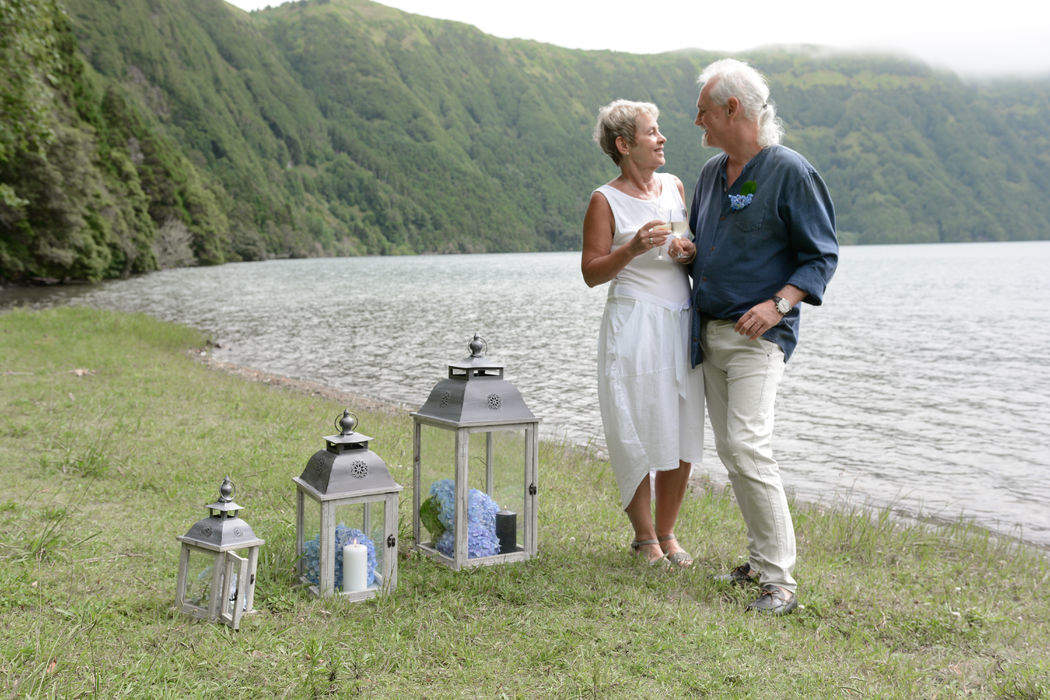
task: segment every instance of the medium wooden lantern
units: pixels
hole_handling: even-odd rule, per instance
[[[363,600],[395,590],[397,578],[397,535],[399,494],[403,488],[394,482],[384,461],[368,447],[371,438],[355,431],[359,420],[348,409],[335,422],[340,434],[325,437],[326,447],[313,455],[300,476],[292,478],[297,487],[296,553],[298,574],[311,593],[318,596],[340,595],[352,601]]]

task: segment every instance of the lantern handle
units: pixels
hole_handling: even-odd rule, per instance
[[[227,503],[232,502],[232,495],[236,487],[228,475],[226,475],[220,487],[220,494],[219,503]]]
[[[472,358],[482,357],[488,349],[488,341],[482,337],[477,333],[475,333],[473,338],[468,345],[469,350]]]
[[[357,416],[348,409],[344,409],[343,414],[335,419],[335,428],[340,431],[340,435],[344,436],[353,432],[356,428],[359,422]]]

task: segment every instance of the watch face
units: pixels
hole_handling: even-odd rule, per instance
[[[790,303],[787,299],[779,298],[776,303],[777,310],[782,314],[787,314],[791,309]]]

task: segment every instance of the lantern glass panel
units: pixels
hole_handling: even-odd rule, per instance
[[[211,590],[217,553],[198,549],[190,547],[186,579],[185,603],[203,610],[208,610],[210,604]]]
[[[470,440],[470,487],[487,492],[502,509],[518,511],[524,506],[524,447],[523,430],[511,431],[504,430],[488,433],[480,432],[472,434]],[[488,443],[491,438],[491,446],[492,466],[491,470],[492,484],[488,483],[487,465],[489,450]]]
[[[455,481],[455,432],[426,425],[422,425],[420,439],[421,468],[420,479],[421,494],[420,498],[421,504],[430,498],[431,488],[436,482],[446,479]],[[438,521],[431,517],[421,517],[421,538],[423,542],[433,544],[444,529],[444,525],[437,525]]]
[[[301,497],[303,502],[302,515],[302,550],[299,565],[300,574],[314,584],[318,583],[319,572],[320,530],[321,511],[319,502],[305,495]]]
[[[513,542],[514,548],[500,546],[500,553],[507,553],[520,548],[525,498],[525,442],[523,430],[504,430],[487,433],[481,432],[472,434],[470,447],[471,487],[486,491],[508,522],[514,523],[513,532],[500,543]],[[491,469],[487,468],[490,454],[492,459]]]
[[[351,560],[350,570],[346,571],[351,588],[344,590],[344,571],[343,546],[352,542],[364,546],[363,572],[364,588],[372,588],[379,584],[382,576],[382,558],[384,551],[383,522],[384,514],[383,501],[363,503],[341,504],[334,507],[335,537],[333,541],[335,569],[335,590],[349,592],[362,589],[357,587],[362,580],[354,576],[360,570],[361,561]]]
[[[455,440],[455,432],[424,424],[421,428],[421,460],[422,466],[421,479],[425,490],[435,481],[446,478],[454,478]]]
[[[243,557],[232,551],[227,551],[219,561],[225,566],[223,583],[226,593],[222,605],[222,614],[233,617],[238,596],[241,586],[245,584],[248,577],[248,557]],[[241,612],[245,611],[247,606],[247,591],[241,594]],[[228,572],[230,576],[230,582],[228,587],[225,586],[225,576]]]
[[[370,527],[365,532],[374,544],[375,564],[373,581],[375,586],[382,587],[383,583],[384,560],[387,555],[385,524],[385,503],[381,501],[370,503],[371,511]],[[397,535],[393,532],[389,534]]]

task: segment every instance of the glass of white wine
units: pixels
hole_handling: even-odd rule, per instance
[[[671,234],[672,230],[671,220],[673,215],[673,210],[665,207],[657,207],[657,218],[664,223],[658,224],[653,227],[652,231],[668,232],[668,237],[663,244],[655,249],[654,260],[663,261],[668,259],[664,252]]]
[[[688,216],[685,207],[674,207],[666,212],[666,218],[670,231],[664,245],[669,250],[673,240],[677,239],[690,238],[690,233],[688,225]],[[657,259],[664,259],[662,255]]]

